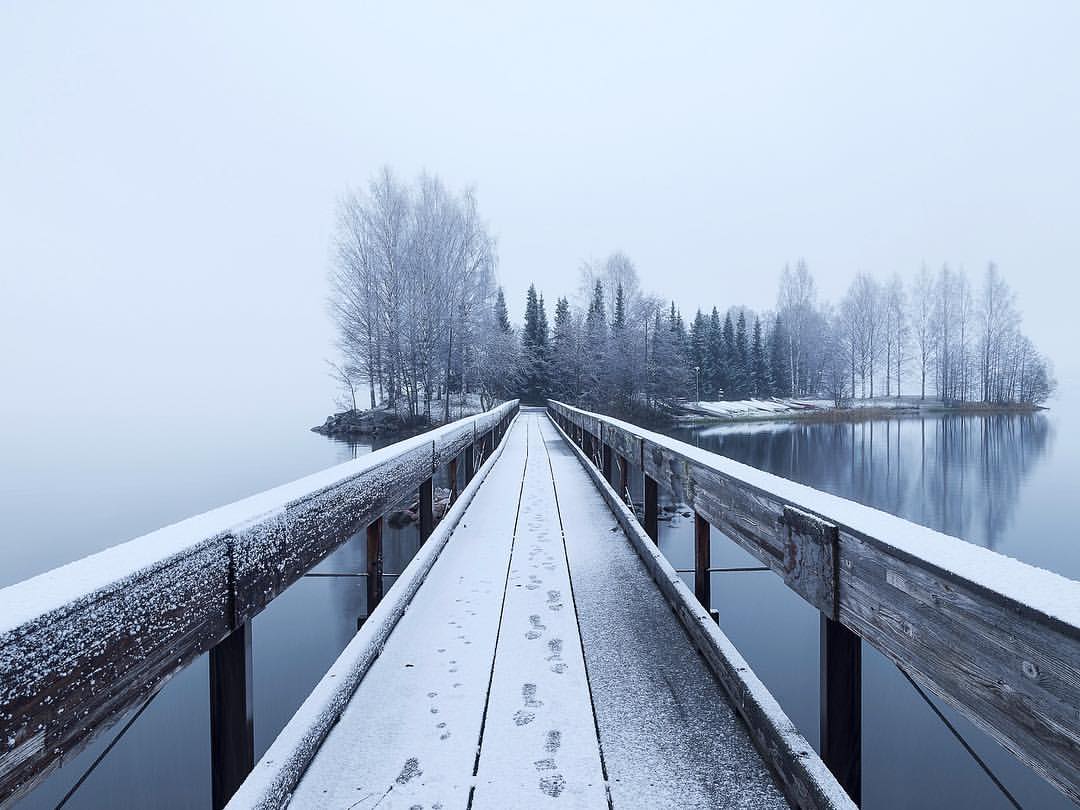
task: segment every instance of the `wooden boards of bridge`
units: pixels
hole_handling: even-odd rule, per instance
[[[787,804],[757,752],[743,724],[619,526],[618,522],[568,446],[548,422],[543,427],[553,471],[598,728],[613,807],[728,807],[787,808]]]
[[[453,808],[782,807],[787,805],[711,675],[580,465],[542,414],[523,414],[508,437],[506,448],[409,607],[300,782],[289,806],[345,808]]]
[[[551,424],[543,417],[529,420],[529,458],[521,498],[484,734],[481,744],[474,807],[478,810],[533,807],[554,802],[568,808],[602,808],[607,806],[603,772],[564,545],[549,463],[541,431]]]
[[[410,808],[417,805],[428,808],[438,803],[448,810],[468,805],[495,647],[526,452],[526,432],[520,428],[511,432],[502,458],[492,470],[419,591],[306,772],[289,805],[295,808]]]

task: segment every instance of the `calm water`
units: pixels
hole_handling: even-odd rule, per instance
[[[1080,555],[1063,507],[1078,473],[1077,433],[1058,417],[1054,414],[1010,417],[909,419],[848,424],[742,425],[678,432],[679,437],[770,471],[872,505],[1075,578],[1080,577]],[[0,474],[0,510],[6,527],[0,551],[0,587],[170,522],[369,451],[369,446],[349,446],[300,430],[237,424],[179,436],[129,436],[119,431],[100,436],[18,435],[10,439]],[[868,808],[946,807],[989,808],[1009,806],[890,664],[868,648],[864,653],[864,806]],[[210,804],[206,656],[169,684],[79,790],[67,807],[205,807]],[[367,612],[362,578],[307,578],[298,582],[253,621],[256,749],[261,754],[355,631],[357,617]],[[712,584],[723,627],[813,744],[817,740],[817,617],[769,573],[716,573]],[[1071,806],[968,723],[957,724],[1026,808]],[[114,727],[18,805],[25,808],[53,807],[114,734]],[[662,547],[678,567],[690,567],[691,521],[679,518],[662,526]],[[400,572],[417,547],[417,531],[411,526],[388,534],[386,572]],[[321,571],[363,571],[362,543],[349,542],[317,568]],[[714,564],[745,564],[749,557],[719,536],[714,541]]]

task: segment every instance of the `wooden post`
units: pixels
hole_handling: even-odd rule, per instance
[[[458,485],[458,459],[455,457],[448,462],[448,474],[450,486],[450,503],[455,502],[459,494]]]
[[[708,521],[695,511],[695,595],[700,603],[706,610],[710,610],[711,605],[710,578],[711,556],[710,541],[711,527]]]
[[[602,456],[602,473],[606,481],[610,484],[612,475],[612,451],[610,445],[603,443],[601,448]]]
[[[245,622],[209,650],[209,662],[212,803],[214,810],[224,807],[254,766],[251,630],[250,622]]]
[[[418,495],[419,499],[419,529],[421,546],[430,536],[434,527],[433,500],[433,482],[431,476],[420,484]]]
[[[367,615],[371,615],[382,598],[383,592],[383,564],[382,541],[383,518],[379,517],[367,527]]]
[[[861,642],[859,637],[841,624],[822,614],[820,636],[820,751],[822,759],[855,804],[861,804]]]
[[[644,475],[644,528],[646,533],[655,543],[659,543],[658,512],[658,483],[648,475]]]
[[[475,450],[474,445],[470,444],[464,451],[465,459],[465,484],[468,485],[472,480],[475,473],[474,454]]]
[[[619,499],[624,501],[628,487],[628,462],[626,458],[622,456],[618,456],[620,469],[619,484]]]

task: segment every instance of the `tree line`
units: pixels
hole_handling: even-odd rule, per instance
[[[883,283],[865,272],[856,275],[838,306],[819,299],[816,283],[804,261],[782,270],[775,310],[759,314],[743,306],[698,311],[687,319],[674,304],[643,293],[633,263],[619,252],[602,263],[584,266],[576,303],[565,295],[557,299],[550,330],[543,296],[530,286],[521,338],[521,392],[528,400],[551,396],[627,415],[641,409],[668,410],[688,400],[740,400],[753,398],[826,397],[839,406],[854,398],[932,396],[947,403],[1034,404],[1044,402],[1056,388],[1050,365],[1021,330],[1017,298],[994,264],[990,264],[976,287],[964,272],[945,266],[932,275],[925,267],[907,285],[898,274]]]
[[[686,401],[786,397],[828,397],[839,405],[853,397],[898,396],[904,393],[938,397],[948,402],[1042,403],[1055,386],[1049,364],[1023,333],[1015,295],[994,265],[989,266],[976,286],[964,272],[945,266],[933,274],[925,267],[907,284],[897,275],[883,283],[867,273],[858,274],[837,306],[821,299],[805,261],[783,269],[774,310],[757,313],[744,306],[702,308],[686,319],[675,304],[643,290],[635,264],[621,251],[581,267],[579,289],[555,298],[550,320],[543,293],[529,286],[521,328],[512,325],[503,291],[496,283],[497,248],[470,189],[455,193],[429,174],[405,184],[386,168],[366,186],[341,200],[335,240],[330,305],[343,361],[332,365],[355,410],[359,397],[373,408],[383,403],[411,421],[449,420],[452,394],[477,394],[482,407],[516,395],[535,402],[550,396],[613,413],[629,415],[669,410]]]

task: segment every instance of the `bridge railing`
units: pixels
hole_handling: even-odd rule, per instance
[[[784,579],[785,584],[821,613],[821,757],[857,803],[861,787],[861,638],[914,679],[971,720],[1075,802],[1080,802],[1080,583],[862,505],[790,481],[625,422],[549,400],[549,412],[622,495],[628,492],[628,469],[637,467],[643,476],[644,530],[657,542],[660,488],[695,511],[695,595],[709,609],[710,527],[715,527]]]
[[[6,806],[125,713],[148,700],[172,676],[205,652],[210,653],[211,758],[214,805],[222,807],[254,765],[251,698],[251,621],[267,604],[348,539],[366,527],[368,608],[370,614],[382,596],[382,517],[412,493],[419,493],[421,543],[431,534],[433,525],[432,476],[443,464],[449,467],[453,499],[456,495],[458,459],[464,457],[466,483],[503,437],[518,407],[516,400],[285,485],[183,521],[0,590],[0,806]]]

